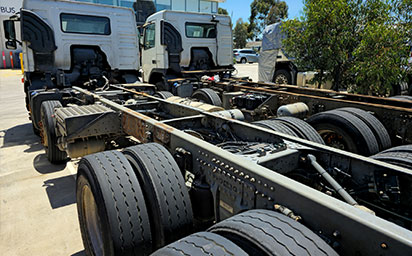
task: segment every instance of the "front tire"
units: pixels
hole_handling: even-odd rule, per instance
[[[217,92],[209,88],[203,88],[197,90],[192,94],[192,98],[198,99],[198,100],[208,104],[221,107],[222,106],[222,102]]]
[[[40,113],[41,119],[41,134],[43,141],[47,158],[51,163],[55,164],[63,162],[68,158],[66,152],[60,150],[57,145],[57,137],[55,129],[56,125],[56,121],[54,116],[54,112],[55,108],[63,107],[59,101],[43,101],[41,107]]]
[[[276,84],[286,84],[288,85],[292,84],[292,78],[290,72],[284,69],[281,69],[276,71],[274,76],[273,81]]]

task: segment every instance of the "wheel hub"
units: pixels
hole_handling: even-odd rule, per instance
[[[321,130],[323,131],[319,131],[319,133],[327,145],[338,149],[345,150],[347,146],[342,136],[333,131],[325,130],[326,131]]]
[[[85,220],[91,245],[96,255],[103,255],[104,248],[103,241],[102,229],[97,207],[93,194],[89,186],[83,186],[82,192],[83,202],[82,207],[83,215],[85,216]]]
[[[275,84],[288,84],[288,80],[286,76],[282,74],[280,75],[278,75],[275,80]]]

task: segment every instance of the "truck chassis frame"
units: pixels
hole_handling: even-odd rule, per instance
[[[213,219],[217,222],[236,214],[251,209],[268,209],[275,210],[275,205],[285,207],[301,218],[306,226],[339,246],[339,253],[350,255],[357,253],[368,255],[384,254],[397,255],[405,253],[412,245],[412,237],[411,232],[395,224],[389,222],[353,206],[293,180],[287,177],[289,172],[295,169],[312,169],[309,160],[311,154],[315,157],[314,161],[331,173],[335,170],[349,174],[352,180],[361,182],[367,179],[371,181],[383,175],[410,181],[411,171],[407,169],[353,154],[263,128],[184,105],[170,102],[150,95],[118,86],[111,87],[133,94],[139,99],[145,99],[149,101],[134,110],[95,93],[76,87],[73,90],[119,113],[124,134],[131,136],[139,143],[155,142],[163,145],[171,152],[188,180],[200,179],[208,184],[213,196],[213,205],[207,206],[213,208]],[[231,137],[239,142],[252,142],[247,147],[256,147],[260,149],[251,154],[244,153],[236,154],[225,147],[224,143],[214,143],[189,127],[210,132]],[[181,116],[159,119],[160,109],[166,112],[173,108]],[[147,107],[157,105],[158,114],[153,115],[154,111]],[[359,200],[361,204],[371,207],[366,200]],[[329,194],[339,197],[331,190]],[[408,214],[400,219],[406,219]],[[362,198],[356,197],[356,201]]]

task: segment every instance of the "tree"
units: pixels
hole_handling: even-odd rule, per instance
[[[234,40],[235,48],[240,48],[240,49],[245,47],[248,36],[248,32],[247,30],[249,25],[248,22],[243,22],[243,20],[241,18],[237,20],[234,30]]]
[[[219,7],[218,10],[218,14],[227,15],[228,15],[228,11],[226,9],[222,8]]]
[[[136,16],[136,19],[137,23],[143,25],[148,17],[154,13],[156,12],[156,8],[155,3],[151,0],[138,0],[133,3],[133,8],[135,12]]]
[[[319,71],[314,80],[319,83],[328,80],[332,80],[334,89],[337,90],[342,87],[349,88],[356,92],[383,95],[388,94],[393,85],[399,83],[399,78],[404,71],[404,63],[406,59],[406,30],[400,21],[395,20],[399,13],[394,6],[393,1],[411,1],[409,0],[337,0],[333,1],[319,0],[305,0],[304,12],[302,17],[283,23],[283,29],[287,36],[283,43],[287,52],[296,58],[297,64],[304,69]]]
[[[259,38],[264,29],[267,25],[275,23],[287,18],[288,14],[288,7],[285,1],[273,0],[254,0],[251,4],[251,15],[249,19],[250,25],[248,28],[249,38],[254,39]]]
[[[397,17],[393,16],[395,10],[389,5],[383,1],[379,0],[370,0],[362,6],[361,11],[363,19],[360,20],[362,27],[358,32],[360,40],[356,48],[353,53],[353,63],[349,69],[352,74],[356,74],[354,77],[354,82],[353,91],[364,94],[388,95],[400,83],[401,77],[405,77],[405,69],[408,51],[407,40],[406,36],[407,32],[406,27],[396,23]]]

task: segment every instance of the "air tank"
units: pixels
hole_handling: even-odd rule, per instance
[[[284,105],[278,108],[277,112],[277,116],[291,116],[299,118],[303,118],[307,115],[309,111],[309,107],[304,103],[300,102],[292,104]]]

